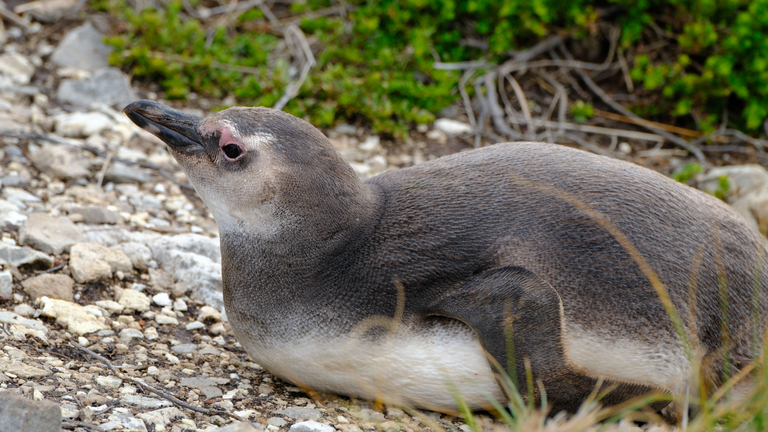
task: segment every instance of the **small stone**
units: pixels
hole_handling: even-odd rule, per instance
[[[150,298],[141,292],[131,289],[125,289],[121,297],[118,302],[127,309],[139,312],[145,312],[149,310],[150,306]]]
[[[114,271],[130,271],[132,267],[131,261],[122,251],[106,247],[98,243],[91,243],[78,243],[72,246],[70,256],[70,267],[73,276],[77,282],[82,283],[111,278]]]
[[[278,417],[272,417],[267,420],[268,424],[279,428],[283,427],[287,425],[287,421],[285,419]]]
[[[0,242],[0,259],[7,261],[17,267],[28,266],[39,266],[45,268],[49,268],[53,266],[53,258],[48,255],[28,247],[21,247],[9,245],[3,242]]]
[[[50,298],[64,300],[70,302],[74,302],[74,295],[73,291],[74,285],[74,280],[65,274],[40,274],[42,275],[32,277],[23,281],[21,284],[25,292],[30,295],[34,300],[45,296]]]
[[[41,321],[25,318],[21,316],[16,313],[5,311],[0,310],[0,323],[12,325],[16,324],[24,326],[35,330],[47,332],[47,328]]]
[[[178,354],[190,354],[196,351],[197,349],[197,345],[193,344],[181,344],[171,347],[171,351],[172,351]]]
[[[127,328],[120,331],[119,336],[121,340],[127,345],[131,345],[133,341],[144,338],[144,334],[140,331],[135,329]]]
[[[10,270],[5,270],[0,273],[0,300],[11,300],[13,297],[13,279],[12,274]]]
[[[185,326],[186,329],[191,331],[192,330],[196,330],[200,329],[205,328],[205,324],[202,323],[198,321],[193,321]]]
[[[64,180],[74,180],[90,176],[90,161],[82,155],[82,150],[73,146],[47,143],[43,148],[32,155],[31,159],[36,168],[42,172],[54,178]]]
[[[163,314],[160,314],[155,317],[155,321],[159,324],[164,325],[178,325],[179,323],[177,319]]]
[[[222,318],[221,312],[214,308],[209,306],[202,306],[198,314],[197,321],[204,322],[208,320],[212,321],[217,322],[221,321],[221,316]]]
[[[64,79],[58,87],[57,97],[59,101],[88,109],[93,103],[101,103],[120,109],[135,99],[129,78],[120,69],[113,67],[106,67],[98,70],[89,78],[85,80]]]
[[[223,396],[222,392],[216,385],[217,383],[210,379],[206,378],[196,378],[183,378],[180,383],[183,386],[193,388],[202,391],[206,398],[210,399]]]
[[[118,389],[122,383],[122,379],[112,376],[97,376],[95,379],[96,383],[102,386],[113,389]]]
[[[9,391],[0,392],[0,426],[3,431],[26,432],[61,432],[62,418],[61,410],[58,404],[47,401],[32,401],[14,393]]]
[[[115,429],[119,427],[123,430],[138,432],[147,432],[146,426],[142,420],[134,416],[128,408],[114,408],[111,415],[109,415],[107,423],[103,423],[98,427],[101,429],[107,431]]]
[[[183,299],[176,299],[173,303],[173,310],[176,311],[184,312],[188,310],[188,307],[186,303]]]
[[[118,244],[113,247],[115,249],[122,250],[129,258],[133,266],[138,268],[145,267],[153,258],[150,248],[143,244],[135,242],[127,242]]]
[[[0,200],[0,223],[9,223],[13,225],[20,226],[27,218],[27,216],[20,213],[21,207],[18,205],[5,200]],[[3,182],[3,186],[9,186]]]
[[[211,334],[218,335],[224,334],[227,331],[225,326],[224,323],[218,322],[219,323],[215,323],[210,326],[209,331]]]
[[[86,23],[69,31],[64,36],[56,49],[50,57],[50,61],[60,67],[72,67],[85,70],[94,71],[101,68],[109,66],[108,57],[112,49],[103,42],[103,35],[89,22]]]
[[[174,305],[171,299],[170,298],[168,293],[159,293],[152,297],[153,302],[158,305],[162,307]]]
[[[138,166],[134,165],[128,165],[121,163],[112,163],[108,168],[105,174],[105,180],[118,184],[125,183],[145,183],[151,181],[151,176],[149,171]]]
[[[132,405],[144,409],[155,409],[172,406],[172,404],[170,401],[149,397],[140,396],[136,395],[127,395],[122,397],[121,397],[120,401],[125,404]]]
[[[114,301],[110,300],[95,301],[96,306],[105,310],[110,314],[117,313],[122,313],[125,308],[124,306]]]
[[[303,422],[296,423],[290,427],[289,432],[335,432],[335,428],[329,425],[320,423],[313,421],[305,421]]]
[[[112,129],[116,123],[109,117],[99,112],[74,112],[76,113],[61,114],[54,117],[55,125],[55,132],[60,136],[76,138],[86,138],[106,130]]]
[[[20,229],[19,234],[21,244],[30,246],[45,253],[56,255],[69,251],[72,245],[84,238],[84,234],[82,230],[76,226],[68,218],[55,218],[43,213],[32,213]]]
[[[26,379],[37,378],[50,377],[51,374],[45,370],[37,367],[31,366],[19,361],[8,361],[0,359],[0,372],[12,374]]]
[[[43,304],[42,315],[55,318],[58,324],[67,327],[68,331],[77,335],[81,335],[107,329],[107,326],[85,308],[75,303],[68,302],[63,300],[53,299],[46,297],[40,299]]]
[[[155,327],[147,327],[144,331],[144,335],[146,339],[151,341],[156,340],[160,337],[159,336]]]
[[[448,135],[453,135],[470,134],[473,130],[472,126],[466,123],[450,119],[445,118],[441,118],[436,120],[433,125],[434,129],[441,131]]]
[[[35,309],[31,306],[25,303],[23,303],[14,307],[13,312],[23,317],[27,318],[32,317],[35,313]]]
[[[142,419],[149,425],[154,425],[154,430],[161,430],[172,421],[179,419],[186,418],[186,416],[182,411],[175,407],[170,407],[144,413],[137,414],[136,417]]]
[[[84,222],[88,224],[116,224],[122,219],[117,212],[98,206],[91,206],[89,207],[77,207],[70,210],[70,214],[81,214]]]
[[[251,423],[245,422],[235,422],[237,423],[232,423],[224,427],[217,429],[211,432],[262,432],[262,428],[255,428]]]
[[[309,408],[299,407],[288,407],[288,408],[281,410],[272,411],[272,414],[279,414],[290,418],[296,420],[310,419],[321,418],[323,414],[318,410]]]
[[[35,72],[34,66],[28,61],[26,57],[19,53],[15,52],[7,52],[0,56],[0,75],[3,75],[11,79],[15,84],[22,85],[28,84]]]
[[[31,2],[24,4],[24,13],[30,15],[36,20],[45,23],[54,23],[66,17],[70,18],[76,16],[78,12],[82,9],[83,3],[76,0],[38,0],[40,1]],[[18,6],[16,10],[18,13]]]

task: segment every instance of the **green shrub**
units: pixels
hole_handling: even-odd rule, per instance
[[[306,35],[321,42],[316,65],[296,96],[284,109],[323,127],[338,121],[365,121],[376,131],[402,136],[412,124],[432,122],[436,113],[461,97],[456,90],[462,72],[433,69],[434,61],[452,62],[484,59],[498,64],[508,58],[510,51],[524,49],[555,32],[578,39],[599,32],[598,8],[609,6],[592,0],[464,0],[349,0],[354,9],[346,17],[332,16],[302,19],[301,26]],[[768,0],[610,0],[621,8],[609,18],[621,28],[621,45],[633,59],[632,78],[658,97],[641,99],[650,103],[631,107],[644,117],[668,112],[690,127],[693,109],[701,131],[712,132],[724,109],[734,110],[738,125],[755,131],[768,113]],[[137,13],[123,0],[99,0],[92,5],[125,22],[125,31],[107,39],[116,49],[110,61],[140,78],[159,83],[169,98],[185,98],[191,91],[216,97],[235,95],[238,104],[272,106],[283,94],[293,75],[287,60],[268,61],[279,40],[261,21],[265,20],[258,8],[242,14],[234,24],[213,29],[212,35],[206,35],[201,21],[184,15],[181,0],[171,0],[163,10],[147,9]],[[672,62],[666,62],[655,52],[641,53],[644,31],[662,15],[664,30],[675,36],[670,48],[677,53]],[[300,14],[337,5],[329,0],[309,0],[290,4],[291,13]],[[574,108],[573,115],[580,120],[588,119],[587,104]],[[237,67],[253,68],[254,73],[238,71]],[[476,47],[485,42],[487,49]],[[187,2],[196,8],[196,0]]]

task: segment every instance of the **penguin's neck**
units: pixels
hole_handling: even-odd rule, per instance
[[[344,292],[335,293],[335,279],[344,276],[344,270],[376,228],[385,205],[384,193],[376,187],[371,187],[358,181],[348,189],[325,194],[318,192],[309,197],[305,196],[300,203],[290,202],[291,196],[275,199],[268,219],[274,219],[270,229],[235,229],[238,225],[220,225],[221,237],[222,266],[225,302],[228,309],[236,308],[252,316],[257,315],[264,319],[282,319],[308,299],[319,298],[329,301],[335,296],[343,298]]]

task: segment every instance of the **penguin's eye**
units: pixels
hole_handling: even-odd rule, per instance
[[[243,153],[242,149],[238,145],[234,144],[228,144],[224,146],[223,145],[222,150],[228,159],[232,160],[236,159],[242,155]]]

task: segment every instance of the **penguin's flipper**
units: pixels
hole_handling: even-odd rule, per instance
[[[589,398],[598,384],[602,382],[600,390],[603,405],[613,405],[634,397],[661,390],[650,386],[597,376],[572,364],[567,353],[566,331],[562,301],[553,287],[533,273],[521,267],[505,267],[491,270],[478,274],[457,290],[432,303],[427,313],[449,317],[462,321],[473,329],[487,353],[508,373],[513,383],[519,383],[518,389],[523,397],[528,393],[525,362],[527,358],[535,383],[542,383],[549,403],[554,413],[564,410],[575,412],[583,401]],[[540,391],[537,384],[532,390],[536,401],[540,402]]]

